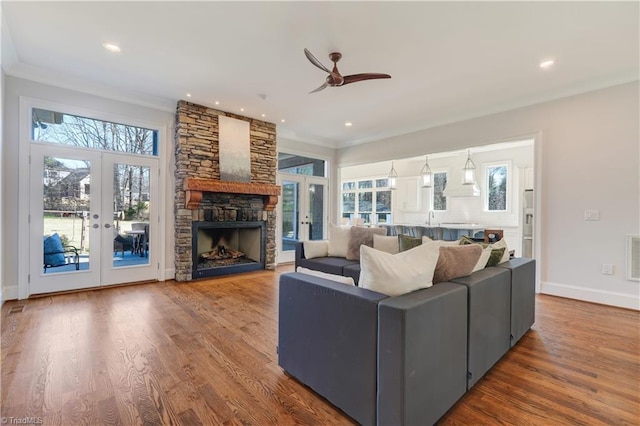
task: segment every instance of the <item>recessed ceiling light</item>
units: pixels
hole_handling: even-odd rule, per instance
[[[265,116],[266,118],[266,114],[263,113],[263,114],[260,115],[264,118]]]
[[[215,105],[219,105],[221,103],[219,101],[215,101]]]
[[[191,93],[186,93],[187,98],[188,97],[191,97],[192,96]]]
[[[116,53],[121,52],[121,48],[117,45],[112,43],[103,43],[102,46],[108,51]]]
[[[540,68],[547,69],[554,65],[555,61],[553,59],[549,59],[543,61],[539,64]]]
[[[281,119],[281,123],[284,123],[285,121],[285,119]]]
[[[243,112],[244,112],[244,108],[240,108],[240,111]]]
[[[352,125],[352,123],[350,122],[345,122],[344,126],[345,125],[347,127],[351,127]]]

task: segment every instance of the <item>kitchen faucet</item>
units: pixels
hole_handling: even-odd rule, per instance
[[[428,214],[428,218],[427,223],[428,226],[431,226],[431,218],[434,218],[435,220],[435,215],[433,210],[430,210]]]

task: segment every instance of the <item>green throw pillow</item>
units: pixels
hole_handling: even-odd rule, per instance
[[[487,263],[485,267],[489,267],[498,265],[500,262],[504,254],[505,248],[500,248],[498,249],[493,249],[491,250],[491,254]]]
[[[505,248],[498,248],[496,249],[492,249],[491,254],[487,263],[485,267],[489,267],[498,265],[504,255]],[[477,242],[473,240],[467,236],[462,236],[460,240],[460,245],[477,244],[481,245],[484,249],[490,246],[490,244],[486,244],[481,242]]]
[[[422,239],[418,237],[413,237],[402,234],[398,234],[399,247],[399,251],[401,252],[409,250],[422,244]]]

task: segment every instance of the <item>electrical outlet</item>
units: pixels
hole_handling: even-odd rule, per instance
[[[584,210],[584,220],[589,221],[596,221],[600,220],[599,214],[599,210]]]
[[[612,264],[602,264],[602,274],[607,275],[613,275],[614,265]]]

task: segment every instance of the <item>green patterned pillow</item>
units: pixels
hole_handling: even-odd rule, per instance
[[[399,247],[399,251],[401,252],[409,250],[422,244],[422,238],[417,237],[413,237],[402,234],[398,234]]]

